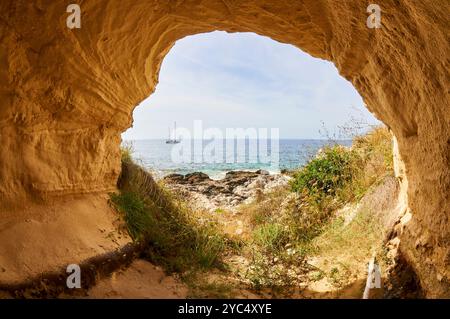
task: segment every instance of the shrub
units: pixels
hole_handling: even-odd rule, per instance
[[[291,186],[292,190],[303,195],[302,199],[310,203],[315,203],[322,208],[326,208],[331,197],[341,203],[346,203],[361,198],[369,188],[387,175],[393,175],[392,137],[389,131],[385,128],[379,127],[362,136],[355,137],[351,148],[336,146],[327,147],[315,158],[308,162],[305,166],[295,173]]]
[[[315,201],[319,202],[328,196],[336,196],[343,187],[352,180],[354,173],[354,164],[357,160],[357,154],[341,146],[334,146],[332,147],[326,147],[320,154],[294,175],[294,178],[291,184],[293,191],[303,193]]]

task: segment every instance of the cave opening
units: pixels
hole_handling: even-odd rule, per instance
[[[382,258],[383,240],[400,213],[397,208],[399,185],[394,174],[392,133],[365,108],[363,100],[351,84],[340,76],[332,63],[314,58],[294,47],[251,33],[226,33],[217,31],[188,37],[178,41],[163,60],[155,92],[134,110],[132,127],[122,134],[122,144],[125,162],[136,162],[152,174],[159,186],[175,194],[175,198],[188,205],[190,214],[206,223],[214,224],[218,228],[203,228],[181,215],[180,222],[201,232],[213,232],[211,245],[222,236],[227,241],[244,243],[243,254],[227,248],[221,251],[197,250],[183,246],[187,238],[176,249],[170,239],[158,234],[151,235],[150,243],[156,241],[152,236],[159,238],[159,248],[150,248],[149,261],[164,260],[163,264],[171,271],[177,262],[197,266],[169,255],[157,256],[157,251],[184,249],[192,254],[212,254],[214,260],[222,258],[222,254],[231,254],[245,270],[240,279],[254,288],[280,287],[284,294],[290,289],[283,286],[296,283],[298,287],[307,283],[314,289],[324,289],[330,296],[339,293],[361,298],[367,272],[366,265],[376,252],[378,261]],[[122,177],[123,193],[142,193]],[[325,253],[306,255],[300,252],[319,247]],[[365,164],[344,176],[347,169],[362,160]],[[308,176],[318,168],[330,176]],[[147,192],[158,194],[154,200],[161,201],[159,192],[150,187]],[[154,228],[170,233],[164,226],[155,223]],[[338,233],[344,233],[341,244],[336,244]],[[304,220],[315,225],[307,227],[299,221]],[[257,246],[259,262],[255,253],[248,252]],[[131,234],[142,231],[132,226]],[[306,266],[315,267],[316,271],[306,271]],[[288,271],[268,270],[293,267]],[[129,175],[134,170],[124,164]],[[363,202],[368,213],[358,206]],[[321,184],[312,189],[308,183]],[[228,256],[227,267],[233,264]],[[222,279],[221,287],[229,279]],[[303,262],[292,262],[296,257]],[[329,201],[340,202],[332,206]],[[279,209],[287,206],[288,212]],[[173,214],[168,208],[164,213]]]
[[[230,32],[252,32],[300,48],[312,56],[333,62],[341,75],[353,84],[373,114],[389,127],[397,138],[394,144],[394,168],[401,180],[399,205],[404,214],[391,235],[399,243],[398,250],[417,275],[427,297],[445,297],[449,295],[449,229],[448,224],[450,176],[448,151],[449,121],[447,86],[449,82],[448,62],[441,58],[449,55],[448,33],[446,29],[449,4],[444,1],[397,1],[380,4],[381,16],[368,21],[368,5],[358,0],[338,2],[322,0],[306,0],[291,2],[249,0],[244,2],[234,1],[113,1],[100,0],[81,4],[81,28],[69,29],[66,23],[68,5],[62,1],[33,5],[26,1],[3,1],[0,6],[7,19],[0,22],[2,52],[0,132],[3,146],[0,150],[0,207],[2,214],[2,227],[0,231],[0,287],[11,287],[12,282],[24,282],[75,261],[81,262],[126,244],[129,238],[106,238],[102,232],[114,232],[116,216],[108,204],[108,193],[117,191],[117,180],[121,174],[120,135],[131,126],[133,109],[154,91],[161,63],[175,42],[188,36],[219,30]],[[265,233],[276,233],[275,227]],[[44,261],[37,256],[49,256]]]

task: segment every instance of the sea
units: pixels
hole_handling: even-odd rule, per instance
[[[340,140],[336,141],[311,139],[280,139],[276,144],[269,140],[263,141],[250,141],[226,140],[213,142],[205,140],[182,141],[178,144],[168,144],[162,139],[150,139],[146,140],[128,140],[122,142],[123,146],[131,147],[133,159],[142,166],[151,171],[157,179],[173,173],[182,174],[201,172],[208,174],[213,179],[222,179],[227,172],[240,170],[247,171],[266,170],[273,175],[285,170],[292,170],[303,166],[316,155],[319,150],[326,146],[337,144],[345,146],[351,146],[352,140]]]

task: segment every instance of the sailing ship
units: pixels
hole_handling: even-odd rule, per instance
[[[170,128],[169,126],[169,136],[167,140],[166,139],[166,144],[176,144],[180,143],[180,142],[179,138],[177,141],[176,128],[176,122],[174,122],[173,139]]]

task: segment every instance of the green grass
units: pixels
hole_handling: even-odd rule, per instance
[[[266,223],[259,226],[254,230],[253,235],[254,240],[256,244],[270,251],[274,251],[278,250],[282,246],[285,241],[284,230],[282,225],[275,223]]]
[[[110,195],[111,200],[116,206],[120,212],[122,212],[128,231],[133,240],[137,241],[138,240],[147,237],[150,229],[155,223],[152,219],[152,214],[148,213],[148,209],[143,200],[138,194],[131,192],[125,192],[127,193],[113,194]]]
[[[341,203],[345,203],[360,199],[375,182],[381,179],[388,174],[393,174],[392,138],[387,129],[379,127],[364,135],[355,137],[352,148],[348,148],[336,145],[324,148],[318,156],[312,159],[303,167],[295,173],[291,185],[292,190],[303,195],[303,200],[307,200],[310,203],[314,203],[323,208],[323,204],[328,202],[330,198],[340,201]]]
[[[161,265],[169,272],[176,272],[193,271],[197,269],[207,269],[215,267],[222,267],[221,255],[226,247],[230,245],[229,239],[222,235],[215,224],[211,223],[200,224],[196,219],[196,214],[182,201],[165,189],[163,185],[156,183],[146,171],[131,162],[123,162],[122,176],[119,181],[121,191],[110,196],[111,202],[120,213],[133,240],[146,243],[145,257],[151,261]]]

